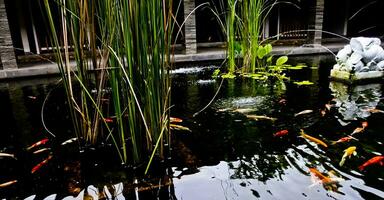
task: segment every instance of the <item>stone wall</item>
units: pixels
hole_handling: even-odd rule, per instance
[[[4,69],[13,69],[17,68],[17,66],[14,49],[12,41],[12,39],[8,22],[7,14],[5,5],[4,0],[0,0],[0,52],[1,68]]]
[[[186,19],[184,27],[185,33],[185,38],[186,54],[195,54],[197,51],[196,29],[196,25],[195,12],[193,12],[195,8],[195,0],[184,0],[184,19]]]
[[[324,0],[312,0],[312,6],[311,12],[310,12],[312,16],[310,16],[311,18],[309,22],[309,29],[311,30],[308,35],[309,37],[309,42],[315,45],[320,44],[321,44],[322,36],[323,25],[324,9]]]

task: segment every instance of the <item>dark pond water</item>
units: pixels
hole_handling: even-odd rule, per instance
[[[168,163],[169,169],[167,175],[162,174],[136,179],[144,184],[140,186],[133,184],[132,177],[111,162],[109,148],[97,153],[88,152],[85,156],[78,153],[75,142],[70,149],[59,148],[61,142],[72,137],[70,132],[62,95],[59,89],[51,94],[53,99],[46,103],[45,121],[50,130],[60,136],[49,141],[47,145],[50,149],[38,154],[28,153],[26,147],[39,140],[50,136],[43,126],[41,120],[41,108],[47,93],[54,87],[56,79],[36,80],[36,83],[26,82],[2,83],[0,91],[1,114],[0,119],[1,128],[0,152],[14,153],[18,159],[1,157],[0,184],[17,178],[18,182],[7,187],[0,188],[0,198],[25,198],[35,194],[38,200],[53,194],[50,199],[61,199],[69,195],[76,195],[86,187],[90,191],[112,190],[114,183],[120,199],[256,199],[384,199],[384,173],[379,163],[367,167],[363,172],[357,168],[371,158],[383,154],[384,130],[383,122],[384,114],[379,111],[372,113],[372,107],[384,111],[383,96],[383,87],[381,83],[351,86],[329,81],[328,76],[333,62],[332,58],[320,56],[291,58],[291,63],[306,63],[307,67],[301,70],[292,70],[287,73],[294,80],[310,80],[316,84],[307,86],[298,86],[289,81],[284,88],[262,83],[249,79],[225,80],[216,98],[209,107],[198,114],[194,115],[209,103],[219,87],[221,81],[209,79],[214,66],[180,68],[173,72],[172,103],[172,116],[184,119],[181,125],[189,127],[193,132],[173,131],[172,158]],[[333,145],[331,143],[352,133],[363,121],[369,124],[362,132],[353,135],[356,139]],[[345,163],[342,167],[338,166],[344,150],[351,146],[355,146],[357,155],[346,159]],[[300,128],[306,133],[327,143],[328,148],[300,137]],[[30,174],[31,168],[49,156],[53,155],[52,159],[36,173]],[[274,133],[285,129],[289,133],[281,137],[273,137]],[[274,119],[251,119],[246,115],[266,116]],[[83,157],[95,158],[92,163],[84,163]],[[305,114],[294,116],[302,110],[313,110]],[[325,105],[331,102],[332,107],[327,111]]]

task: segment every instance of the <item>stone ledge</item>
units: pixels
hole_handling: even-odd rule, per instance
[[[350,73],[346,71],[341,71],[333,69],[332,68],[330,75],[331,79],[349,83],[361,82],[368,81],[378,80],[382,80],[384,76],[384,72],[382,71],[374,71],[364,72]]]
[[[36,63],[34,64],[29,64],[17,69],[10,69],[0,70],[0,79],[8,79],[24,77],[29,77],[45,75],[49,75],[58,74],[59,72],[56,64],[52,63]],[[335,45],[327,46],[329,50],[325,50],[325,48],[318,45],[294,46],[284,47],[278,46],[273,48],[272,54],[277,56],[284,55],[308,55],[329,53],[329,51],[336,52],[344,46],[344,44]],[[224,60],[226,57],[226,52],[224,48],[219,48],[210,50],[202,51],[195,54],[177,54],[171,58],[175,63],[196,62],[201,62],[208,61],[206,62]],[[75,62],[72,60],[70,64],[72,68],[75,66]]]

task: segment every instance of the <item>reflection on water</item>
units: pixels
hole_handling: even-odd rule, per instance
[[[179,74],[174,77],[175,84],[173,91],[175,106],[173,110],[174,115],[184,118],[186,124],[193,132],[189,134],[176,133],[174,139],[183,141],[189,152],[198,161],[198,170],[193,173],[184,173],[189,167],[179,162],[175,162],[173,182],[175,189],[175,196],[179,199],[335,199],[377,199],[384,198],[384,175],[380,165],[364,172],[358,171],[358,166],[376,154],[383,154],[382,147],[383,135],[378,133],[384,130],[381,124],[384,117],[380,112],[364,117],[369,123],[369,129],[357,136],[359,140],[335,145],[329,145],[360,125],[360,121],[352,122],[347,126],[341,126],[335,111],[340,105],[338,101],[332,109],[324,114],[320,113],[328,102],[339,97],[334,91],[329,89],[328,70],[333,64],[319,61],[319,68],[310,68],[289,75],[295,80],[309,80],[318,84],[313,86],[299,86],[287,84],[286,90],[248,80],[229,80],[225,81],[216,101],[202,113],[192,118],[192,114],[208,103],[218,87],[218,82],[202,85],[194,83],[193,79],[202,79],[201,75],[194,76]],[[381,99],[381,84],[368,91],[361,89],[354,90],[356,95],[361,91],[364,100],[358,99],[357,102],[362,105],[361,109],[383,106]],[[357,146],[358,156],[347,160],[345,166],[339,168],[339,162],[345,149],[350,146]],[[300,128],[305,128],[307,134],[320,139],[329,144],[328,149],[298,137]],[[248,113],[276,118],[278,120],[251,120],[246,117]],[[272,137],[274,133],[287,128],[289,135],[280,138]],[[310,108],[314,112],[294,118],[294,114]],[[176,84],[185,79],[192,81],[188,85]],[[378,142],[370,139],[375,137]]]
[[[172,70],[171,71],[170,73],[173,74],[194,74],[209,70],[217,68],[217,66],[213,65],[211,66],[202,66],[194,67],[180,68]]]
[[[334,101],[336,101],[336,106],[338,107],[338,111],[342,116],[344,120],[356,120],[359,118],[365,119],[371,115],[370,109],[376,108],[379,102],[382,95],[381,84],[352,85],[348,85],[343,83],[337,82],[330,82],[330,88],[334,96]]]

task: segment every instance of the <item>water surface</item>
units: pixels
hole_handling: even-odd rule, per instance
[[[379,83],[356,86],[348,86],[328,80],[329,72],[334,60],[328,57],[314,56],[310,57],[291,57],[290,64],[305,63],[308,67],[301,70],[291,70],[286,73],[295,81],[310,80],[316,84],[308,86],[299,86],[287,81],[284,88],[250,79],[224,80],[217,96],[210,106],[196,115],[202,109],[209,103],[221,84],[221,80],[215,80],[210,77],[216,65],[197,66],[174,70],[172,74],[172,116],[182,118],[182,125],[190,128],[192,132],[184,131],[173,131],[172,158],[166,165],[169,169],[167,175],[152,175],[138,179],[142,186],[135,185],[128,169],[121,170],[110,157],[110,148],[80,154],[75,142],[69,149],[60,149],[60,142],[73,137],[66,109],[62,89],[56,87],[56,78],[4,83],[0,85],[0,99],[1,107],[0,124],[2,128],[0,144],[0,151],[16,153],[18,160],[1,158],[0,183],[16,179],[18,183],[0,190],[0,197],[15,198],[25,198],[32,195],[37,195],[36,199],[40,199],[55,193],[58,200],[69,195],[75,196],[85,188],[95,187],[98,191],[102,191],[105,185],[123,185],[124,190],[117,199],[172,199],[296,199],[384,199],[384,175],[382,166],[374,165],[361,172],[357,167],[374,156],[383,154],[383,126],[384,114],[367,112],[371,107],[384,110],[383,99],[383,85]],[[46,145],[53,150],[44,154],[34,155],[24,150],[28,145],[46,137],[53,139]],[[310,167],[316,169],[325,176],[334,176],[340,180],[336,184],[326,185],[317,183],[309,171]],[[334,141],[351,133],[365,121],[369,124],[365,131],[355,135],[358,141],[352,140],[348,143],[329,145]],[[352,145],[357,147],[357,156],[352,156],[342,167],[338,166],[344,150]],[[35,174],[30,173],[31,168],[50,154],[54,156],[48,165]],[[300,129],[328,144],[327,148],[299,137]],[[41,115],[42,106],[46,96],[52,90],[51,96],[44,108],[44,122],[50,131],[58,135],[54,140],[42,124]],[[246,117],[247,114],[276,118],[276,120],[254,120]],[[335,106],[323,116],[321,112],[330,101]],[[289,132],[285,137],[273,137],[274,133],[285,129]],[[304,110],[313,110],[313,112],[295,117],[294,114]],[[84,157],[93,159],[92,162],[85,162]],[[167,182],[169,178],[174,183]]]

